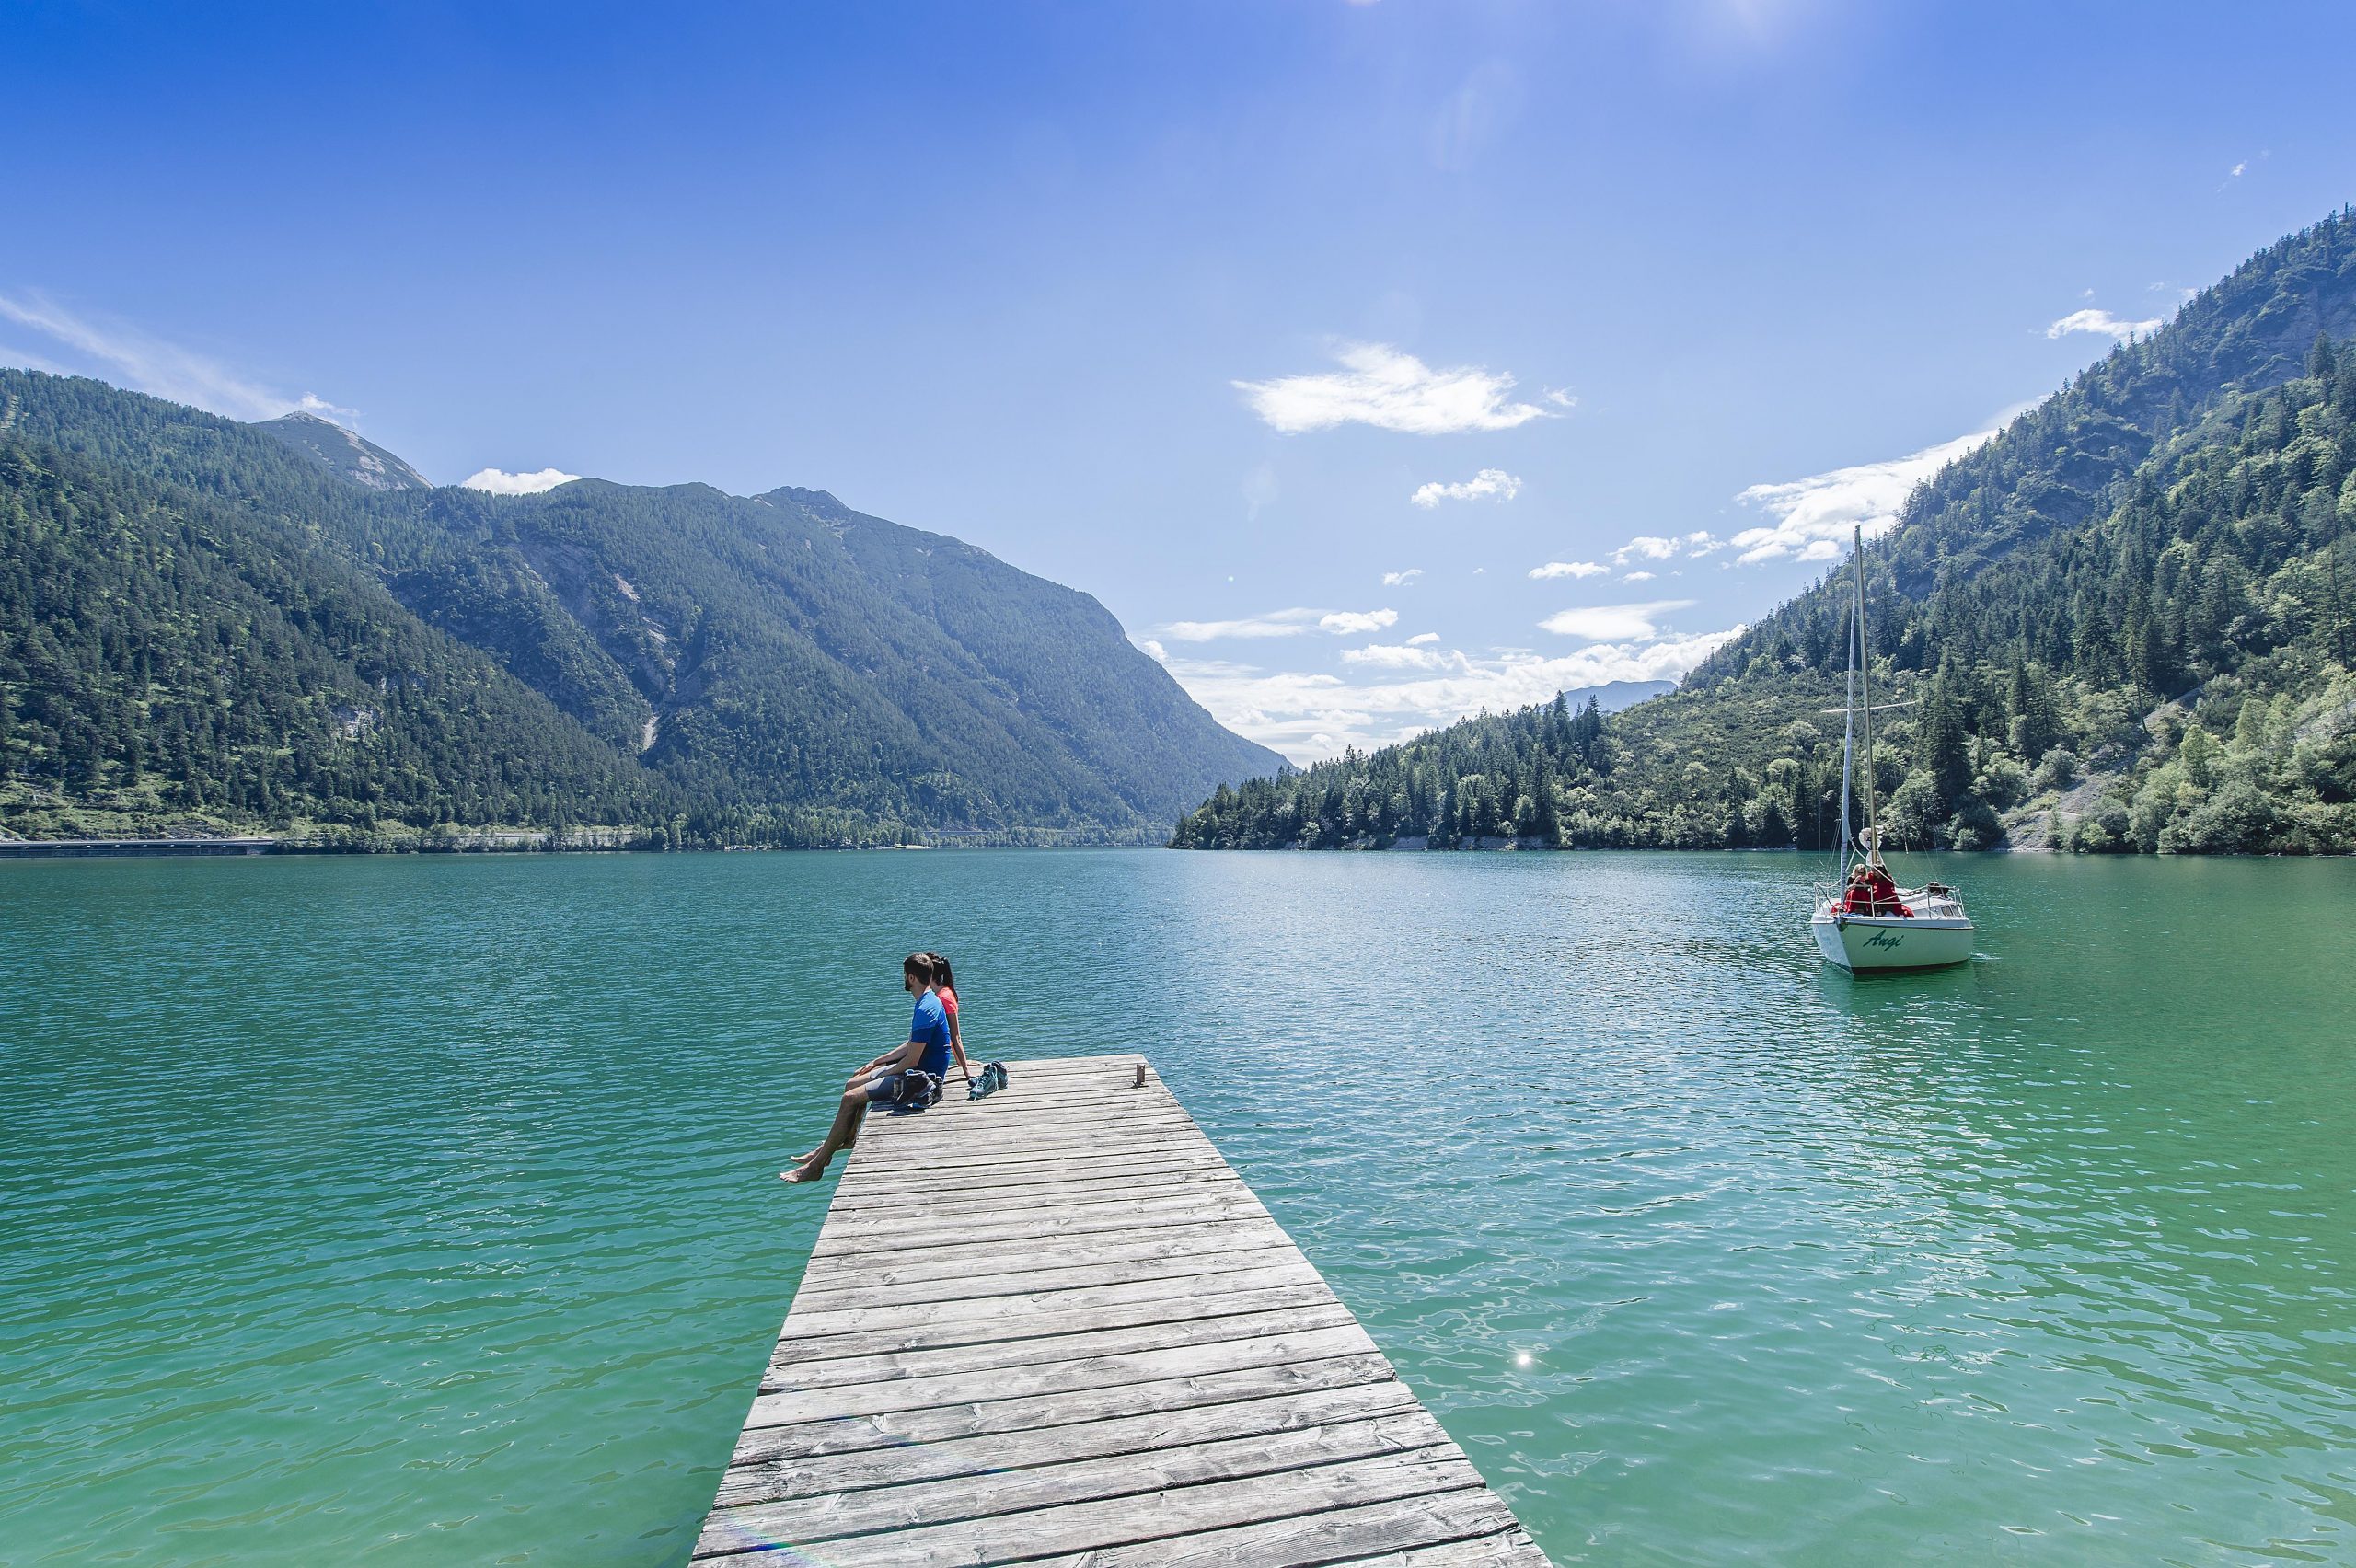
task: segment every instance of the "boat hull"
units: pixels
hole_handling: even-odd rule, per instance
[[[1819,912],[1810,925],[1824,958],[1854,973],[1943,967],[1967,962],[1972,954],[1976,933],[1969,920],[1830,915]]]

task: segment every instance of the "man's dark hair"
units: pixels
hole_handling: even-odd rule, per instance
[[[953,974],[949,958],[937,952],[932,952],[926,955],[931,962],[934,985],[954,987]]]
[[[920,952],[909,954],[904,961],[904,976],[913,976],[927,985],[933,983],[934,968],[930,955]]]

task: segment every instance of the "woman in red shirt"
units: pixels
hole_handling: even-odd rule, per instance
[[[968,1084],[973,1080],[963,1048],[958,1000],[953,986],[953,971],[949,960],[939,952],[927,955],[932,960],[935,975],[933,988],[944,1009],[950,1032],[951,1052],[957,1068]]]

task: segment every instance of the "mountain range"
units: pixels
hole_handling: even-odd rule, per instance
[[[2341,853],[2356,848],[2356,578],[2347,539],[2356,528],[2356,213],[2344,211],[2261,250],[2149,335],[2130,340],[1919,488],[1864,559],[1877,694],[1900,705],[1878,724],[1871,766],[1892,836],[1916,847]],[[1195,847],[1459,846],[1822,847],[1839,840],[1846,565],[1718,649],[1671,694],[1612,716],[1564,702],[1468,721],[1381,751],[1218,790],[1181,824],[1174,842]]]
[[[1216,784],[1285,767],[1283,758],[1221,728],[1088,595],[1024,573],[969,544],[858,513],[824,491],[786,487],[747,498],[697,484],[653,489],[583,479],[522,497],[434,486],[396,455],[308,413],[249,426],[83,378],[0,371],[0,824],[32,836],[273,825],[322,842],[375,843],[458,826],[606,827],[656,843],[815,845],[1154,836]]]

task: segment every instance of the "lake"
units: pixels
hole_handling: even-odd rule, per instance
[[[843,1070],[905,1037],[898,957],[934,945],[956,960],[975,1058],[1141,1049],[1559,1563],[2228,1563],[2356,1560],[2356,864],[1911,857],[1964,888],[1984,956],[1955,971],[1857,981],[1819,963],[1805,926],[1813,859],[1786,855],[1299,855],[974,851],[901,854],[148,860],[0,865],[0,1562],[676,1564],[686,1560],[826,1204],[774,1179],[784,1155],[816,1139]]]

